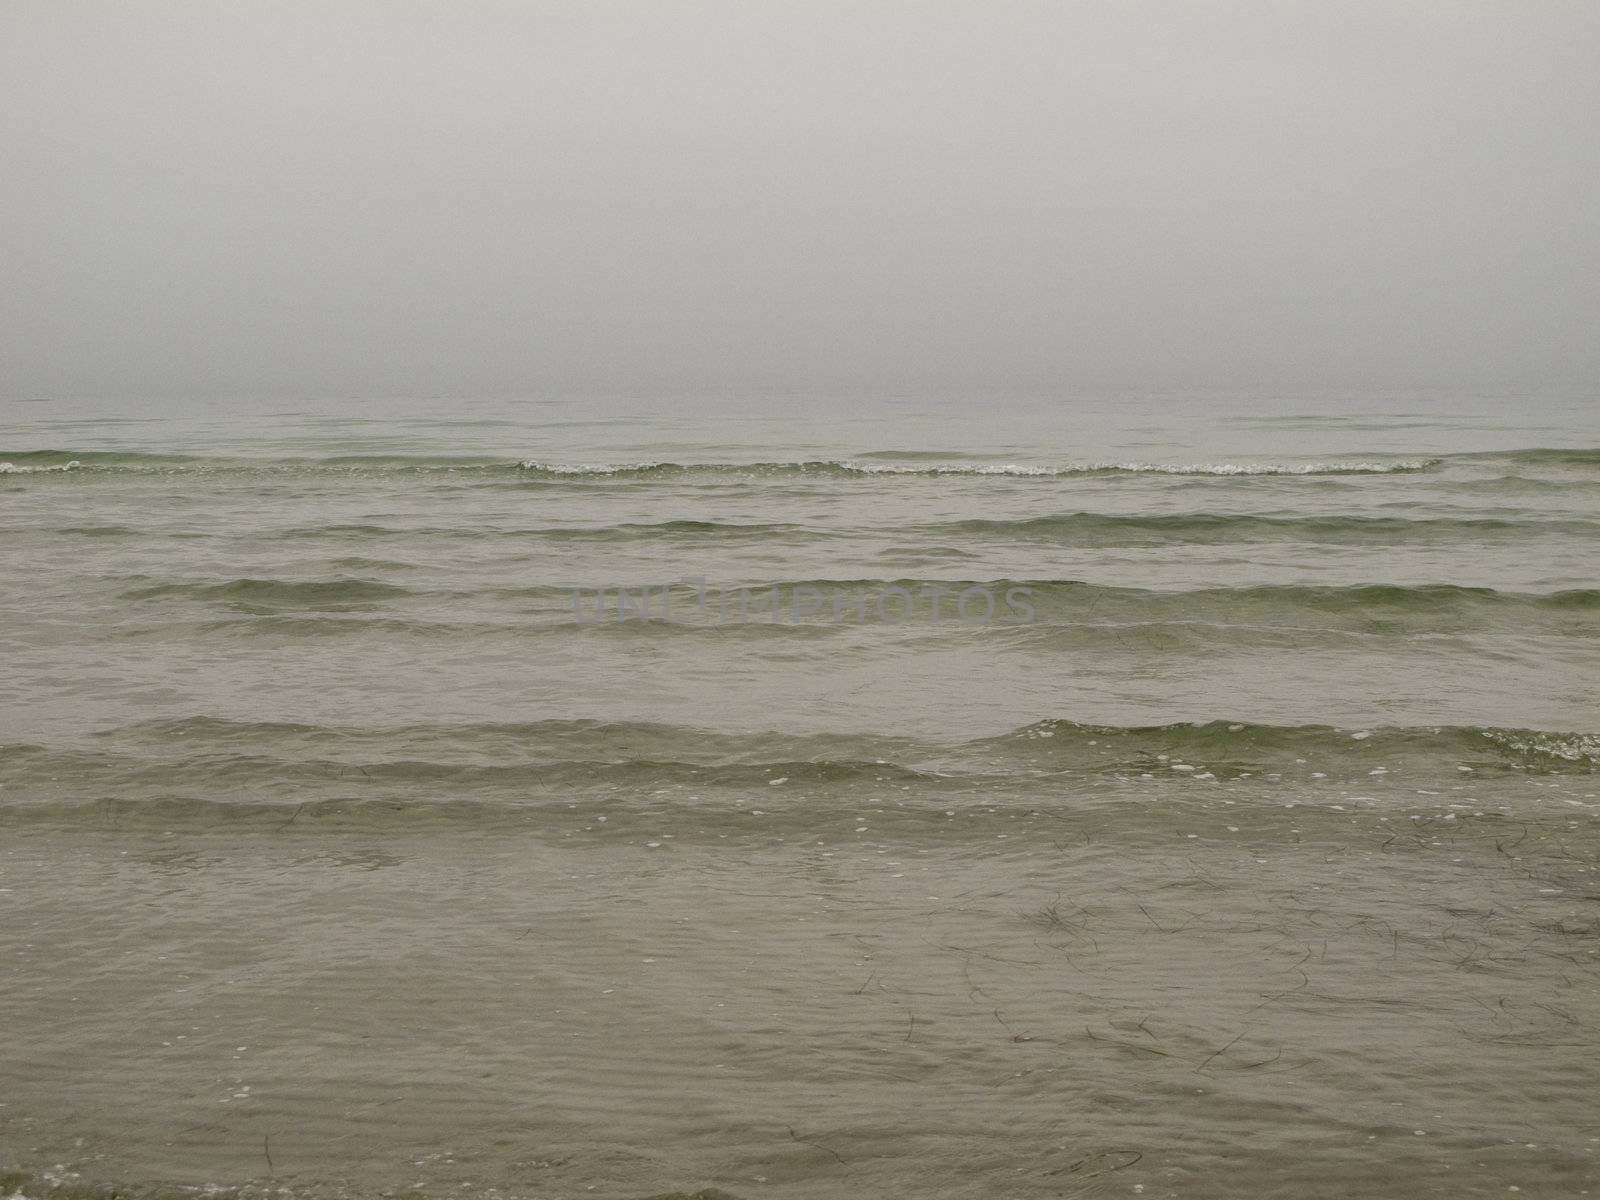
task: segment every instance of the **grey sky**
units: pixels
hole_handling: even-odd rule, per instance
[[[845,3],[487,3],[4,0],[0,14],[0,395],[243,393],[426,394],[580,389],[1483,385],[1595,382],[1600,375],[1600,4],[1547,2]]]

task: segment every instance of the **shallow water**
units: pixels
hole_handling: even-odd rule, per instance
[[[0,844],[0,1165],[24,1194],[224,1188],[256,1193],[643,1197],[715,1187],[736,1196],[1578,1195],[1595,1188],[1600,1080],[1600,641],[1600,409],[1588,395],[929,399],[11,404],[1,411]]]

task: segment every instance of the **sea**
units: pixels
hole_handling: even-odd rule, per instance
[[[0,402],[0,1192],[26,1197],[596,1198],[1561,1197],[1600,1194],[1600,403],[1592,390],[1548,391],[542,395],[512,397],[33,399]]]

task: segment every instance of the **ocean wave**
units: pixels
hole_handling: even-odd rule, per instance
[[[1425,471],[1442,461],[1436,457],[1378,461],[1332,461],[1297,463],[1196,463],[1182,464],[1124,461],[1057,465],[1006,463],[946,463],[934,465],[838,460],[776,461],[736,463],[639,462],[635,463],[565,464],[526,460],[519,467],[533,479],[575,479],[657,480],[691,476],[800,477],[857,478],[879,476],[989,476],[1060,479],[1069,477],[1148,474],[1187,476],[1287,476],[1392,474]]]
[[[709,761],[740,761],[744,756],[801,758],[832,757],[861,758],[896,757],[924,744],[911,739],[831,734],[721,733],[668,722],[614,721],[578,718],[508,722],[408,723],[389,726],[363,726],[301,722],[238,720],[199,715],[181,718],[148,720],[105,730],[96,737],[102,742],[144,745],[204,744],[221,749],[277,747],[297,754],[315,752],[315,748],[339,747],[437,757],[442,754],[499,755],[518,760],[544,753],[599,759],[660,758],[703,758]]]
[[[1600,464],[1600,449],[1526,448],[1458,453],[1356,453],[1327,459],[1271,461],[1225,458],[1214,461],[1166,462],[1127,459],[1074,462],[1000,462],[960,451],[880,450],[835,459],[702,462],[650,461],[585,463],[503,458],[481,455],[377,454],[264,457],[210,456],[179,452],[54,449],[0,451],[0,474],[30,474],[43,472],[362,473],[429,473],[510,474],[523,480],[578,481],[671,479],[684,476],[791,477],[1000,477],[1054,479],[1088,476],[1127,475],[1215,476],[1220,477],[1379,475],[1427,472],[1452,463],[1500,462],[1517,465],[1589,468]]]
[[[1380,757],[1406,747],[1454,759],[1463,753],[1496,755],[1511,761],[1547,759],[1548,765],[1579,764],[1600,768],[1600,733],[1489,726],[1338,726],[1323,724],[1264,724],[1224,719],[1135,726],[1088,723],[1067,719],[1043,719],[995,736],[952,742],[873,734],[754,732],[723,732],[664,722],[559,719],[519,722],[417,723],[380,727],[292,722],[243,721],[198,716],[145,721],[105,730],[96,739],[114,745],[287,753],[294,762],[303,754],[339,749],[481,763],[496,757],[517,761],[561,759],[590,763],[667,762],[771,767],[799,763],[851,762],[922,767],[966,757],[989,762],[994,751],[1044,747],[1057,754],[1134,742],[1167,750],[1270,750],[1299,754],[1309,749]]]
[[[1471,452],[1451,456],[1465,460],[1488,460],[1540,465],[1575,467],[1600,467],[1600,448],[1551,448],[1536,447],[1510,450]]]
[[[61,527],[48,531],[54,534],[95,538],[113,538],[146,536],[145,531],[128,526],[115,524],[99,524]]]
[[[816,578],[712,584],[702,593],[693,583],[617,587],[560,583],[431,589],[352,575],[320,580],[249,577],[226,580],[165,580],[135,575],[119,598],[134,601],[191,600],[264,616],[286,611],[361,611],[402,600],[518,602],[535,604],[510,615],[525,617],[530,630],[555,618],[579,628],[610,624],[671,631],[683,624],[806,623],[829,626],[960,621],[961,593],[968,593],[968,614],[987,613],[981,624],[1012,628],[1042,622],[1189,620],[1301,621],[1312,615],[1390,628],[1407,619],[1432,632],[1460,631],[1447,621],[1480,622],[1486,619],[1544,620],[1576,632],[1590,632],[1600,609],[1600,588],[1524,593],[1453,584],[1276,584],[1166,590],[1102,585],[1083,580],[1027,578],[967,579],[924,577],[870,578]],[[662,620],[669,595],[672,621]],[[623,614],[623,591],[631,607]]]
[[[331,638],[406,639],[429,641],[476,639],[528,640],[573,637],[624,642],[675,639],[746,642],[823,640],[840,635],[849,627],[842,624],[750,621],[718,624],[659,619],[583,621],[577,619],[529,621],[524,618],[472,621],[412,619],[376,615],[357,605],[315,606],[280,604],[275,607],[229,605],[247,615],[218,620],[161,623],[147,626],[127,624],[117,630],[117,639],[186,641],[196,636],[291,640]],[[298,607],[302,612],[283,612]]]
[[[386,454],[268,457],[258,456],[241,457],[157,452],[32,450],[0,453],[0,473],[23,474],[72,470],[92,474],[170,475],[175,474],[220,475],[248,475],[448,473],[516,472],[516,462],[484,456],[450,456]]]
[[[976,541],[1011,540],[1088,547],[1185,544],[1216,545],[1235,543],[1416,544],[1450,540],[1544,536],[1600,537],[1600,522],[1568,515],[1539,518],[1415,518],[1351,515],[1305,517],[1209,512],[1122,514],[1082,511],[1012,518],[975,518],[896,527],[898,533],[944,537],[955,535]],[[694,519],[671,519],[652,522],[620,522],[614,525],[487,528],[468,526],[449,528],[347,523],[292,528],[274,535],[287,540],[386,537],[480,539],[590,543],[657,541],[727,542],[745,540],[787,544],[842,538],[847,533],[789,522],[742,522]],[[970,550],[897,544],[884,554],[973,557]]]
[[[932,782],[941,777],[884,759],[748,757],[739,761],[707,762],[675,756],[566,758],[532,753],[520,761],[485,762],[449,761],[399,755],[340,757],[281,756],[263,753],[213,753],[152,762],[148,757],[110,752],[60,752],[33,746],[0,748],[0,767],[10,780],[26,784],[29,766],[49,772],[52,784],[66,778],[84,785],[98,780],[101,786],[158,783],[162,788],[207,791],[224,788],[333,786],[345,790],[418,791],[450,795],[565,793],[577,788],[684,785],[708,788],[767,788],[775,777],[798,785],[858,781],[886,787],[916,781]]]
[[[951,743],[864,734],[727,733],[656,723],[576,721],[412,725],[393,728],[195,719],[146,722],[105,731],[90,745],[59,747],[32,744],[0,746],[0,818],[14,819],[65,805],[136,816],[197,803],[217,821],[248,813],[288,815],[306,806],[384,805],[375,814],[424,805],[469,821],[473,812],[510,808],[565,809],[578,801],[640,807],[660,804],[789,810],[801,816],[816,803],[893,799],[895,808],[963,801],[1050,807],[1091,802],[1073,781],[1134,785],[1141,803],[1206,786],[1228,785],[1277,805],[1291,786],[1297,803],[1341,803],[1358,786],[1364,804],[1416,807],[1422,784],[1437,796],[1458,799],[1463,782],[1491,786],[1494,779],[1588,777],[1600,770],[1600,734],[1486,726],[1350,727],[1211,721],[1142,726],[1101,725],[1062,719],[1043,720],[1002,734]]]
[[[325,580],[287,580],[267,578],[239,578],[222,582],[173,581],[150,583],[124,591],[120,598],[131,600],[182,598],[222,603],[234,607],[266,610],[285,608],[336,610],[361,607],[418,594],[413,589],[366,578],[340,578]]]
[[[658,522],[624,522],[607,526],[577,527],[543,527],[516,531],[508,536],[541,540],[591,542],[658,540],[717,540],[752,539],[762,541],[787,541],[819,539],[837,535],[792,523],[778,522],[733,522],[686,519],[674,519]]]
[[[30,464],[18,465],[11,461],[0,461],[0,475],[22,475],[46,473],[59,473],[81,469],[83,463],[79,460],[73,459],[65,462],[49,464]]]
[[[859,594],[869,599],[882,594],[909,592],[918,613],[937,597],[948,607],[962,590],[982,589],[999,598],[1013,590],[1025,590],[1033,605],[1059,609],[1119,605],[1174,605],[1181,608],[1218,607],[1241,610],[1283,608],[1355,613],[1400,610],[1428,613],[1506,608],[1579,612],[1600,609],[1600,589],[1569,589],[1551,592],[1521,592],[1446,583],[1274,584],[1179,589],[1153,589],[1096,584],[1087,580],[1040,578],[816,577],[726,584],[708,589],[707,610],[714,610],[723,597],[730,609],[737,606],[740,593],[747,592],[753,604],[775,590],[780,611],[791,607],[798,592],[823,591],[825,601],[837,592],[847,602]],[[574,585],[535,585],[507,592],[529,598],[572,600],[574,591],[592,608],[596,589]],[[697,597],[694,586],[672,585],[675,611],[688,612],[680,601]]]
[[[737,522],[691,519],[671,519],[657,522],[620,522],[614,525],[581,526],[487,527],[472,525],[436,526],[404,526],[357,522],[292,527],[270,535],[285,540],[377,538],[381,537],[527,541],[620,542],[660,539],[693,541],[728,539],[780,540],[785,541],[821,539],[837,536],[833,532],[785,522]]]
[[[1088,745],[1157,747],[1169,760],[1176,754],[1196,760],[1243,755],[1310,756],[1353,756],[1360,759],[1430,758],[1453,761],[1488,757],[1502,763],[1561,770],[1571,765],[1587,771],[1600,768],[1600,735],[1487,726],[1373,727],[1359,728],[1313,724],[1273,725],[1218,720],[1135,727],[1086,724],[1067,720],[1045,720],[994,739],[990,744],[1009,747],[1029,743],[1048,743],[1043,752],[1072,755]]]
[[[1434,541],[1444,539],[1550,535],[1570,535],[1600,538],[1600,523],[1579,519],[1513,520],[1501,518],[1410,518],[1350,515],[1305,517],[1201,512],[1137,515],[1077,512],[1010,519],[981,518],[924,525],[918,531],[1090,546],[1187,543],[1192,544],[1274,541],[1337,543]]]
[[[47,449],[0,451],[0,461],[18,471],[29,469],[81,469],[132,468],[165,464],[195,464],[210,461],[227,461],[190,455],[126,451],[114,451]]]

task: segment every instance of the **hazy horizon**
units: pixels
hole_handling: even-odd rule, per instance
[[[1595,218],[1600,8],[1575,4],[1427,7],[1242,3],[1163,7],[1099,4],[737,6],[733,4],[148,4],[17,1],[0,11],[0,146],[4,147],[0,396],[509,394],[539,391],[1106,389],[1591,386],[1600,376],[1600,224]]]
[[[0,1200],[643,1200],[899,1200],[1600,1195],[1600,219],[1600,4],[1070,0],[622,3],[611,0],[9,0],[0,13],[0,528],[9,557],[0,579]]]

